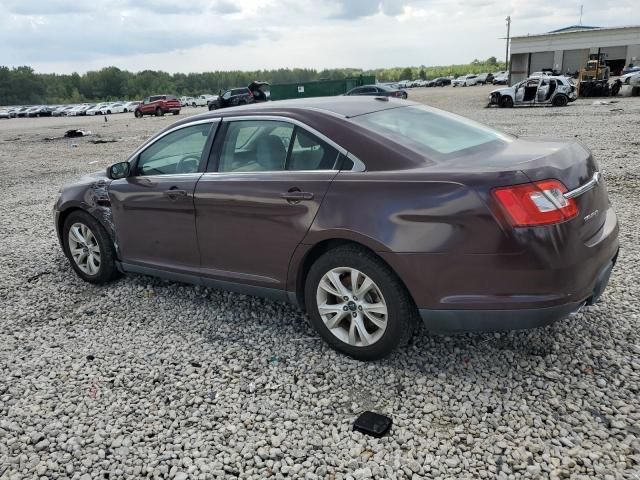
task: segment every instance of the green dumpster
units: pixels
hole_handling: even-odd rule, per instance
[[[297,98],[332,96],[340,95],[355,87],[363,85],[376,84],[375,76],[360,76],[337,80],[322,80],[296,83],[276,84],[270,86],[270,96],[271,100],[279,100]]]

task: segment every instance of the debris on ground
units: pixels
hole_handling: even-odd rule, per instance
[[[119,141],[116,139],[98,139],[96,140],[90,140],[90,143],[94,144],[98,144],[115,143]]]
[[[64,137],[68,138],[72,138],[81,137],[92,135],[92,131],[85,131],[77,129],[72,129],[67,131],[66,132],[64,136]]]
[[[618,100],[598,100],[593,102],[593,105],[597,106],[615,104],[613,103],[618,103]]]

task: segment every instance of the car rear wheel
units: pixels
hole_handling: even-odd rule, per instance
[[[305,281],[305,302],[311,323],[316,330],[332,348],[360,360],[376,360],[388,355],[398,346],[407,342],[414,332],[417,310],[403,284],[389,267],[377,257],[365,249],[354,245],[334,248],[323,255],[312,266]]]
[[[164,111],[159,107],[157,107],[155,111],[155,115],[158,116],[162,116],[164,115]]]
[[[135,117],[137,118],[141,118],[143,115],[141,111],[140,110],[136,110],[134,113]]]
[[[500,106],[503,108],[509,108],[513,107],[514,103],[512,97],[505,95],[500,100]]]
[[[76,211],[71,213],[65,221],[62,234],[65,254],[70,260],[72,267],[81,278],[87,282],[99,284],[105,283],[117,277],[118,273],[115,263],[116,256],[114,247],[107,232],[94,217],[83,211]]]
[[[198,106],[197,105],[194,101],[192,104],[192,108],[193,106],[194,108]]]
[[[558,107],[563,107],[567,105],[568,103],[568,98],[564,95],[556,95],[553,100],[552,105]]]

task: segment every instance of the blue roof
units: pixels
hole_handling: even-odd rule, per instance
[[[550,33],[558,33],[571,31],[578,30],[585,30],[598,29],[603,27],[592,26],[578,25],[573,25],[571,26],[565,27],[547,32]]]

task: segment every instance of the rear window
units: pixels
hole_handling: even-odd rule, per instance
[[[411,106],[379,111],[351,118],[351,120],[360,125],[423,154],[437,154],[444,155],[453,154],[476,147],[489,144],[505,144],[512,141],[512,137],[475,122],[453,114],[423,106]]]
[[[165,98],[167,100],[177,100],[177,97],[172,95],[166,95]]]

